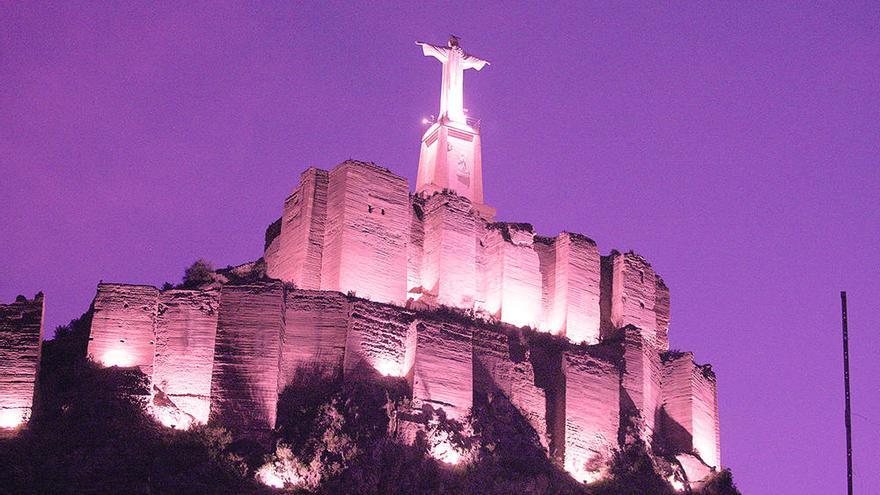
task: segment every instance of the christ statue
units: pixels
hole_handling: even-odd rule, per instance
[[[423,42],[415,42],[422,47],[424,56],[433,56],[442,62],[442,83],[440,111],[438,121],[446,120],[459,123],[466,124],[463,103],[463,70],[472,69],[480,70],[490,62],[466,53],[459,45],[459,39],[453,35],[449,40],[446,47],[438,46]]]

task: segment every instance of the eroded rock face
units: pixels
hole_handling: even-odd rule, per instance
[[[221,290],[211,387],[211,415],[218,423],[241,431],[254,431],[269,430],[275,426],[276,417],[283,327],[284,287],[278,282],[242,285],[226,285]]]
[[[155,324],[157,315],[159,290],[153,286],[101,283],[98,288],[94,303],[94,312],[88,348],[88,354],[97,362],[105,366],[138,367],[148,376],[152,376],[153,363],[156,350]]]
[[[21,296],[13,303],[0,305],[0,435],[4,435],[26,423],[31,415],[39,367],[43,334],[43,321],[44,299],[43,294],[39,293],[31,301]]]

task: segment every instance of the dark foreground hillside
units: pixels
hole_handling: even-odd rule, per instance
[[[462,425],[439,418],[434,422],[450,442],[470,453],[470,462],[451,467],[432,458],[423,435],[411,446],[396,440],[397,420],[408,404],[404,387],[396,381],[379,384],[351,384],[323,378],[319,370],[302,370],[295,383],[282,393],[274,441],[267,446],[243,439],[234,432],[206,425],[186,432],[164,428],[145,413],[143,397],[148,393],[145,376],[136,371],[116,368],[102,369],[85,358],[91,312],[59,329],[55,339],[44,344],[37,405],[28,429],[12,439],[0,440],[0,494],[267,494],[283,492],[256,482],[254,476],[270,480],[272,473],[287,473],[297,486],[288,483],[288,492],[328,494],[516,494],[672,495],[674,489],[654,471],[654,461],[639,444],[616,456],[609,480],[585,488],[548,461],[525,426],[499,404],[476,406],[467,436]],[[724,471],[698,493],[708,495],[738,495],[728,471]]]

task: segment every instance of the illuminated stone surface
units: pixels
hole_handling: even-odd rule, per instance
[[[609,361],[591,355],[583,348],[574,348],[565,353],[565,469],[580,481],[590,482],[600,479],[604,474],[609,460],[618,444],[620,386],[617,367]]]
[[[660,404],[662,371],[660,354],[651,342],[647,342],[638,327],[628,326],[621,330],[622,361],[621,366],[621,409],[623,414],[630,414],[629,420],[633,422],[641,439],[650,445],[655,427],[655,421]]]
[[[407,182],[384,168],[361,162],[347,161],[330,171],[327,199],[327,215],[321,278],[321,289],[355,293],[360,297],[382,302],[404,303],[406,299],[407,285],[407,245],[409,234],[410,206]]]
[[[552,302],[550,308],[549,327],[553,333],[567,336],[573,343],[598,344],[600,336],[599,332],[600,312],[599,308],[600,266],[600,256],[595,242],[581,235],[569,233],[562,233],[555,239],[555,279],[551,290]]]
[[[39,369],[43,331],[44,296],[40,292],[31,301],[21,296],[13,303],[0,305],[0,435],[25,424],[30,419]]]
[[[670,321],[670,293],[668,288],[660,276],[655,274],[656,279],[655,296],[655,304],[654,308],[656,315],[656,345],[659,350],[664,351],[669,349],[669,334],[668,336]]]
[[[416,341],[414,313],[394,306],[361,300],[353,300],[351,306],[345,349],[344,366],[344,375],[346,379],[369,379],[375,375],[403,377],[410,375],[413,365]]]
[[[277,282],[241,285],[225,285],[221,291],[211,388],[211,414],[220,424],[244,431],[255,431],[271,429],[275,426],[283,326],[284,288]]]
[[[285,325],[281,365],[280,390],[290,383],[298,369],[303,368],[313,369],[317,367],[329,376],[335,376],[341,373],[344,356],[349,317],[349,302],[345,296],[337,292],[296,290],[287,292],[285,310]]]
[[[475,233],[476,215],[471,208],[471,202],[465,198],[454,194],[438,193],[428,199],[425,206],[424,237],[424,250],[421,281],[423,289],[429,301],[454,307],[471,308],[474,304],[476,293],[476,252]]]
[[[106,284],[101,283],[98,287],[94,303],[94,312],[88,348],[88,353],[94,360],[107,366],[131,367],[138,366],[148,377],[152,376],[152,369],[156,350],[155,339],[155,326],[159,291],[156,287],[140,285]]]
[[[473,402],[472,328],[457,323],[428,320],[420,320],[417,324],[417,337],[413,373],[413,397],[417,406],[423,402],[435,408],[442,408],[450,419],[464,419],[468,414]]]
[[[697,454],[707,466],[720,468],[720,434],[717,401],[716,378],[710,367],[694,364],[692,353],[682,353],[669,356],[663,363],[661,428],[667,445],[676,452]]]
[[[485,229],[482,241],[485,247],[484,258],[485,274],[484,291],[485,301],[481,309],[505,322],[517,326],[530,326],[538,329],[542,314],[542,279],[539,256],[533,248],[534,232],[529,224],[494,223]]]
[[[285,200],[280,233],[275,253],[266,259],[272,261],[269,265],[269,276],[293,283],[298,287],[308,289],[319,289],[321,285],[321,276],[324,236],[327,213],[327,195],[329,179],[328,172],[314,168],[309,168],[302,174],[300,183],[296,190]]]
[[[632,324],[640,329],[647,340],[661,350],[668,350],[668,337],[666,329],[658,331],[658,321],[668,328],[669,314],[669,306],[668,289],[658,297],[657,290],[658,285],[665,287],[656,275],[650,264],[643,257],[631,252],[623,254],[615,252],[611,254],[612,266],[611,322],[616,329]],[[660,301],[660,314],[654,307]]]
[[[161,391],[180,411],[189,415],[197,422],[205,423],[209,420],[212,372],[214,362],[215,344],[219,306],[219,290],[169,290],[160,293],[156,321],[156,343],[153,373],[153,386]]]

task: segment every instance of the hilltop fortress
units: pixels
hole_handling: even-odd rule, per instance
[[[670,294],[662,279],[641,255],[612,251],[603,257],[594,241],[584,235],[564,232],[554,237],[540,237],[529,223],[495,222],[495,209],[484,203],[479,124],[464,114],[461,81],[466,69],[482,69],[488,62],[464,52],[453,37],[446,47],[420,43],[423,53],[443,62],[441,110],[422,138],[417,182],[413,192],[407,180],[376,164],[347,160],[328,171],[309,167],[283,205],[281,217],[268,227],[261,259],[223,272],[200,288],[160,290],[151,286],[101,283],[97,289],[88,353],[105,366],[139,366],[153,381],[153,413],[167,425],[182,427],[210,421],[257,435],[274,428],[279,393],[292,381],[298,369],[313,365],[345,380],[370,380],[384,375],[404,378],[416,404],[443,410],[451,419],[465,419],[476,402],[507,400],[531,426],[548,454],[581,482],[600,480],[614,451],[638,439],[677,458],[689,483],[696,483],[721,466],[716,380],[710,367],[696,364],[691,353],[669,352]]]

